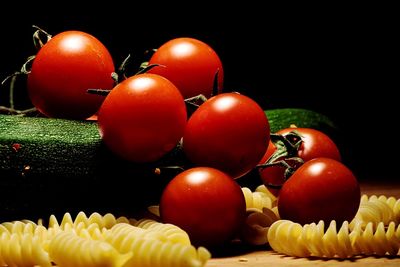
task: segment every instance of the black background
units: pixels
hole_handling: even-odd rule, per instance
[[[132,2],[128,4],[117,2],[104,4],[96,3],[86,3],[90,7],[82,8],[79,2],[56,2],[52,5],[28,7],[22,3],[2,7],[1,25],[0,74],[2,78],[17,70],[28,56],[35,53],[31,37],[33,32],[32,25],[37,25],[54,35],[65,30],[82,30],[94,35],[110,50],[117,67],[129,52],[139,64],[146,49],[156,48],[169,39],[186,36],[197,38],[211,45],[219,55],[224,65],[225,77],[224,88],[229,91],[238,91],[253,98],[265,109],[287,107],[296,107],[312,109],[329,116],[339,125],[341,135],[340,142],[344,162],[353,170],[360,179],[397,179],[395,156],[399,147],[395,127],[397,123],[396,98],[393,92],[398,89],[398,82],[393,79],[398,76],[398,62],[395,58],[396,44],[395,18],[390,13],[391,7],[361,6],[284,6],[279,8],[256,4],[251,1],[236,6],[232,4],[217,8],[214,4],[203,2],[188,2],[184,5],[160,4],[153,2]],[[24,98],[24,83],[19,83],[19,105],[24,106],[29,101]],[[0,104],[4,105],[7,93],[3,86],[0,95]]]

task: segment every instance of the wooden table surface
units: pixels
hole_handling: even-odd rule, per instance
[[[233,252],[226,256],[215,256],[207,262],[206,267],[224,267],[228,266],[237,267],[247,266],[258,267],[275,266],[273,267],[286,266],[299,266],[303,267],[310,266],[316,267],[323,266],[386,266],[400,267],[400,254],[394,257],[358,257],[344,260],[334,259],[306,258],[299,258],[287,256],[273,252],[267,245],[263,248],[251,249]],[[380,195],[393,196],[400,199],[400,181],[382,182],[376,181],[361,183],[361,190],[362,194],[373,195]]]

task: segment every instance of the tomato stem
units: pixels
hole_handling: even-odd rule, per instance
[[[110,92],[112,90],[108,89],[87,89],[87,93],[100,95],[105,96],[107,96]]]
[[[8,80],[10,80],[9,91],[9,107],[2,106],[0,110],[0,112],[5,112],[11,114],[29,114],[32,109],[36,110],[37,109],[32,108],[25,110],[16,110],[15,107],[14,99],[15,83],[18,75],[28,75],[30,72],[31,64],[33,61],[35,57],[35,55],[32,56],[28,57],[26,61],[22,66],[20,71],[15,72],[3,79],[1,83],[2,87]]]
[[[146,66],[141,68],[135,75],[136,75],[140,74],[145,73],[151,69],[158,66],[162,67],[166,67],[164,65],[158,64],[151,64]]]
[[[218,81],[219,75],[219,69],[217,69],[216,74],[215,72],[213,83],[213,87],[211,96],[213,96],[218,95],[219,89]]]
[[[290,178],[290,177],[299,166],[305,162],[298,156],[298,152],[300,147],[302,143],[301,135],[295,130],[285,135],[275,134],[270,134],[271,142],[276,146],[276,151],[267,159],[265,163],[256,166],[257,169],[262,169],[275,166],[279,166],[285,169],[284,174],[284,181]],[[275,189],[279,189],[283,184],[279,185],[275,184],[266,184],[267,187],[270,187]]]
[[[52,35],[51,35],[39,27],[35,25],[32,25],[33,28],[36,29],[36,30],[33,35],[33,43],[37,50],[40,50],[52,37]],[[44,36],[45,40],[41,40]]]

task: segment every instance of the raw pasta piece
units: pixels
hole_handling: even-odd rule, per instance
[[[112,214],[108,213],[103,216],[98,213],[92,213],[89,217],[83,212],[78,213],[75,219],[72,218],[70,213],[66,212],[64,215],[60,223],[54,215],[50,215],[48,228],[57,228],[64,229],[65,225],[68,224],[74,226],[74,227],[80,223],[84,223],[87,227],[92,224],[97,224],[100,229],[104,228],[108,229],[120,222],[129,223],[129,219],[125,217],[121,217],[117,218]]]
[[[35,223],[31,221],[23,220],[25,221],[23,221],[4,222],[0,224],[0,234],[6,231],[10,233],[21,233],[19,234],[26,233],[33,233],[36,227],[38,227],[39,226]]]
[[[260,185],[255,189],[255,192],[262,192],[266,194],[267,194],[267,195],[272,201],[272,202],[276,204],[277,197],[273,194],[271,192],[264,184]]]
[[[202,247],[200,247],[196,250],[195,246],[178,243],[167,242],[155,239],[138,238],[133,235],[130,234],[126,235],[121,235],[117,238],[111,238],[106,240],[121,253],[133,252],[133,257],[126,263],[125,267],[135,266],[148,267],[200,267],[204,266],[211,256],[208,250]]]
[[[388,227],[386,229],[383,222],[378,224],[375,231],[373,223],[368,223],[364,230],[360,227],[352,231],[350,235],[352,240],[354,250],[357,254],[370,255],[382,256],[387,254],[392,255],[397,255],[399,251],[400,247],[400,226],[396,226],[394,222],[389,223]]]
[[[153,231],[134,226],[126,223],[118,223],[111,228],[107,231],[103,231],[104,240],[112,244],[118,244],[127,240],[128,239],[134,240],[135,239],[158,240],[164,242],[168,241],[167,240],[166,236],[162,233],[158,231]]]
[[[374,195],[370,197],[363,195],[361,198],[359,210],[350,224],[350,228],[353,229],[359,224],[364,229],[368,223],[372,223],[375,229],[380,222],[384,222],[384,225],[388,225],[392,221],[397,222],[396,216],[394,211],[395,203],[393,203],[393,199],[388,200],[386,197],[382,196],[378,198],[378,197]]]
[[[95,267],[100,266],[109,267],[107,266],[116,267],[123,266],[132,256],[132,252],[124,253],[125,254],[120,253],[112,246],[106,242],[84,238],[78,236],[72,232],[68,231],[59,232],[51,241],[49,248],[49,255],[52,261],[59,267],[88,267],[93,266]]]
[[[267,237],[269,228],[272,224],[274,222],[278,220],[278,218],[272,210],[265,208],[264,207],[262,213],[257,209],[247,209],[247,216],[240,232],[240,236],[243,241],[249,244],[254,245],[263,245],[268,243]]]
[[[167,240],[171,242],[177,243],[181,243],[187,245],[191,244],[189,236],[184,230],[177,226],[172,224],[166,223],[161,223],[151,219],[139,219],[135,225],[136,226],[140,228],[146,229],[159,232],[166,237]]]
[[[40,236],[36,236],[32,233],[13,233],[3,232],[0,237],[0,264],[3,266],[12,266],[27,267],[38,266],[47,267],[51,266],[51,262],[48,254],[42,246],[42,240],[40,240]]]
[[[247,209],[254,208],[258,209],[258,210],[262,211],[263,208],[266,208],[271,209],[275,204],[274,205],[274,200],[269,197],[266,193],[260,191],[252,192],[249,188],[245,187],[242,187],[242,191],[244,195]]]
[[[277,252],[292,256],[303,257],[311,256],[333,258],[333,257],[344,258],[351,257],[357,255],[374,255],[378,256],[391,255],[395,255],[399,253],[400,245],[400,226],[396,226],[394,222],[390,222],[386,229],[383,222],[378,223],[376,229],[373,222],[368,223],[364,229],[359,223],[351,232],[348,224],[345,220],[337,233],[336,221],[332,221],[326,230],[323,220],[318,223],[307,224],[303,226],[297,223],[286,220],[279,220],[272,224],[268,232],[268,241],[271,247]]]

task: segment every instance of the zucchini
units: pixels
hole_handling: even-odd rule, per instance
[[[329,135],[330,132],[336,132],[337,128],[334,122],[328,117],[320,113],[310,110],[306,109],[292,108],[283,108],[281,109],[276,109],[266,110],[265,113],[268,118],[270,125],[271,132],[274,133],[282,129],[290,127],[290,125],[294,124],[298,127],[305,128],[311,128],[319,130],[325,132]]]
[[[170,179],[178,173],[179,169],[162,169],[161,174],[156,174],[155,168],[165,166],[185,166],[187,162],[181,150],[177,148],[157,162],[150,164],[135,164],[119,159],[108,150],[101,141],[96,122],[0,115],[0,187],[2,191],[0,202],[0,221],[27,218],[48,218],[49,214],[62,215],[67,211],[73,214],[80,211],[91,212],[111,212],[125,215],[136,214],[149,205],[158,203],[163,188]],[[273,132],[294,123],[300,127],[311,127],[315,128],[334,127],[328,118],[316,112],[302,109],[278,109],[266,111]]]

